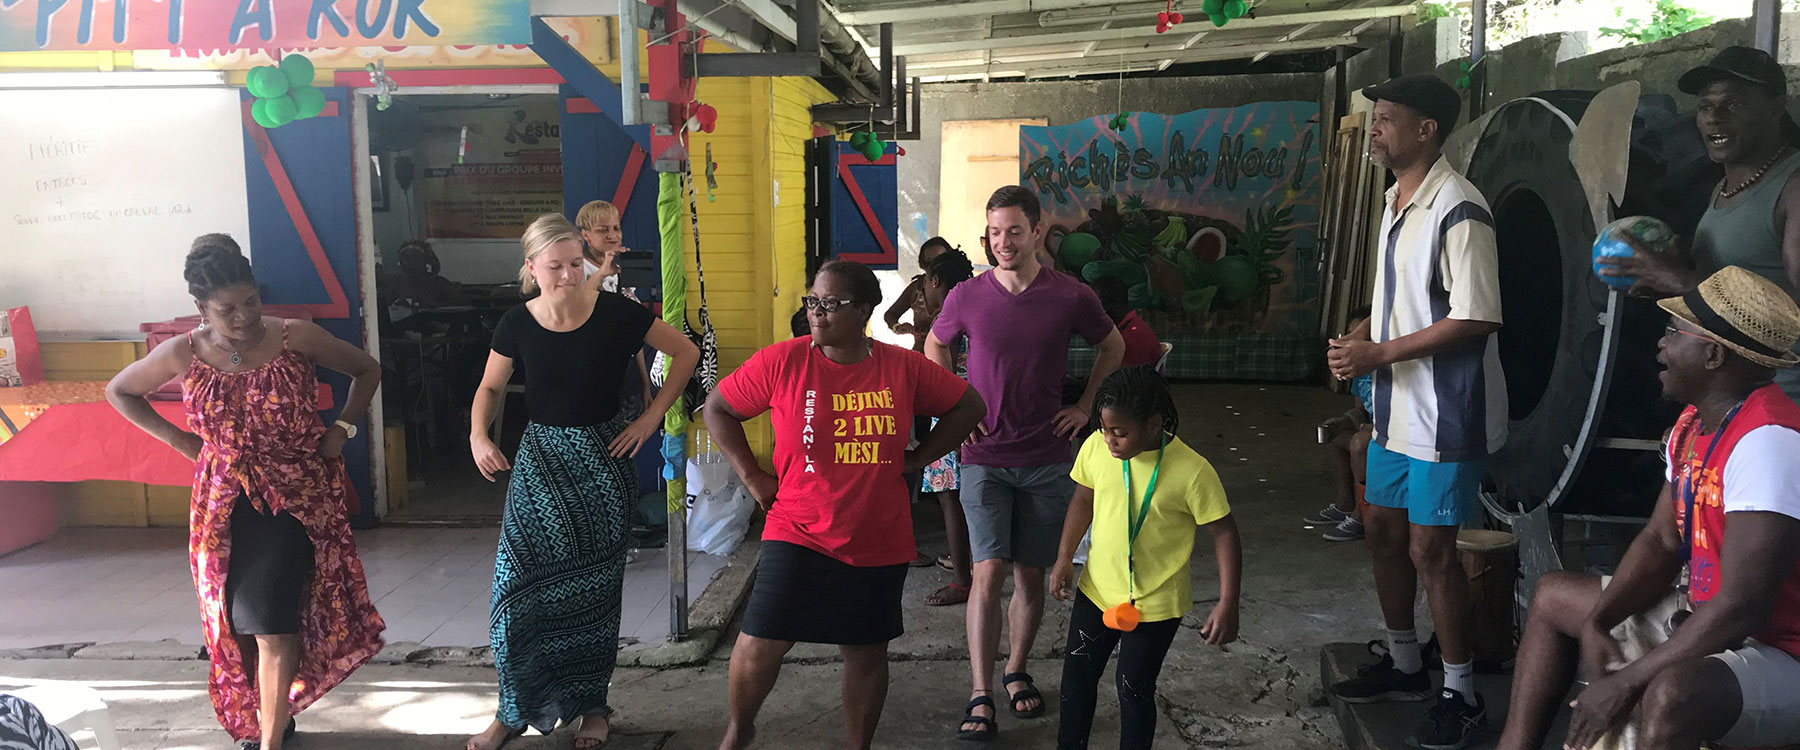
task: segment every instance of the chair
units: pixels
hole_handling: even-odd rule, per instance
[[[77,685],[56,684],[27,687],[7,692],[34,705],[44,715],[45,720],[72,736],[80,732],[92,732],[100,750],[123,750],[106,705],[98,691]]]
[[[1173,344],[1165,341],[1158,344],[1162,353],[1154,368],[1156,372],[1161,376],[1170,358],[1171,353],[1174,348]]]

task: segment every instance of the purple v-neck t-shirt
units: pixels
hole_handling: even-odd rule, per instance
[[[1070,462],[1073,456],[1070,441],[1055,435],[1052,420],[1061,407],[1061,392],[1070,338],[1077,334],[1096,346],[1115,330],[1094,292],[1079,280],[1045,267],[1020,295],[1009,293],[990,272],[952,288],[931,331],[940,342],[954,342],[959,336],[968,336],[968,380],[986,402],[988,435],[962,450],[962,462],[997,468],[1034,467]]]

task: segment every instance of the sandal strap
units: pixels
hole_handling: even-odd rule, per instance
[[[992,709],[995,705],[991,696],[983,695],[974,698],[970,700],[965,709],[967,711],[984,705]],[[975,717],[984,719],[988,717]]]
[[[1004,674],[1002,681],[1003,685],[1009,685],[1016,682],[1025,682],[1029,685],[1034,685],[1034,679],[1026,672],[1020,672]]]

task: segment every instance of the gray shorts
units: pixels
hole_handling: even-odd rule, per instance
[[[1800,660],[1776,648],[1749,638],[1742,648],[1708,656],[1727,665],[1735,677],[1742,695],[1742,709],[1734,725],[1718,742],[1729,746],[1758,746],[1785,745],[1800,741]],[[1673,590],[1649,610],[1631,617],[1613,629],[1612,634],[1620,642],[1627,661],[1637,659],[1672,636],[1672,616],[1685,606],[1682,593]],[[1602,588],[1610,584],[1611,576],[1601,576]]]
[[[1070,476],[1072,461],[1035,467],[998,468],[965,463],[961,468],[961,502],[967,519],[973,562],[1000,559],[1038,568],[1051,568],[1056,560],[1065,518],[1075,485]]]

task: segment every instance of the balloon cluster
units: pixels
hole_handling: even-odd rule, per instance
[[[1224,27],[1230,20],[1243,17],[1249,13],[1250,7],[1248,0],[1203,0],[1202,7],[1203,12],[1207,15],[1215,27]]]
[[[684,124],[686,129],[690,132],[697,132],[711,133],[715,132],[718,114],[715,108],[707,104],[695,102],[689,105],[690,113]]]
[[[875,133],[867,131],[859,131],[852,134],[849,141],[853,149],[861,153],[867,160],[872,162],[879,161],[885,153],[887,142]]]
[[[322,92],[312,84],[315,72],[312,62],[299,54],[290,54],[281,59],[278,66],[259,66],[251,69],[247,75],[246,88],[256,98],[251,107],[252,119],[263,128],[277,128],[295,120],[312,118],[319,115],[327,103]]]
[[[1121,131],[1127,126],[1132,113],[1128,111],[1121,111],[1112,118],[1108,124],[1110,129],[1116,132]]]
[[[1160,34],[1164,33],[1183,22],[1184,15],[1172,8],[1173,0],[1166,0],[1165,11],[1159,12],[1157,18],[1156,33]]]

